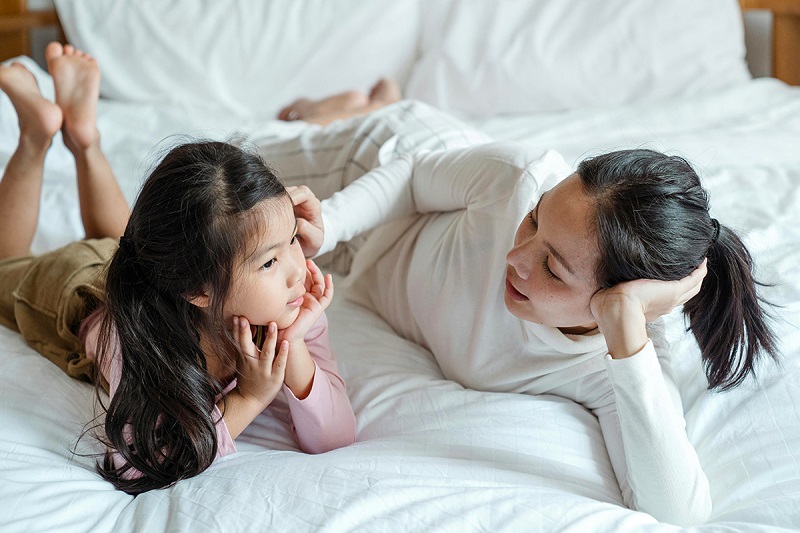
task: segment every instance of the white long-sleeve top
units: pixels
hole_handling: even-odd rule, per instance
[[[668,348],[656,325],[649,326],[650,342],[638,353],[621,361],[610,358],[603,335],[567,335],[554,328],[524,321],[510,314],[503,301],[506,257],[519,223],[534,207],[540,195],[572,172],[559,154],[512,143],[493,143],[461,149],[429,152],[397,158],[369,172],[323,202],[325,237],[322,253],[360,233],[375,228],[354,259],[350,278],[355,299],[377,311],[398,333],[430,349],[446,377],[473,389],[533,394],[552,393],[579,402],[597,415],[626,506],[649,513],[664,522],[685,525],[706,521],[711,511],[709,485],[696,453],[686,435],[682,404],[670,370]]]

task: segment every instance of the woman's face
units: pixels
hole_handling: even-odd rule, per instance
[[[562,329],[566,333],[580,333],[597,327],[590,309],[591,298],[598,288],[595,278],[595,267],[600,255],[594,229],[593,207],[577,174],[573,174],[551,190],[543,194],[534,210],[523,219],[515,235],[513,248],[507,253],[506,285],[504,297],[506,306],[513,315],[524,320]]]

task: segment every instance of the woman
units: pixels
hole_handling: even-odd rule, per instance
[[[682,304],[702,353],[710,387],[724,390],[736,386],[752,373],[760,353],[775,355],[775,343],[758,298],[749,254],[736,234],[709,216],[707,195],[690,165],[684,160],[648,150],[619,151],[587,159],[573,173],[558,154],[511,143],[470,144],[462,139],[480,137],[426,106],[406,102],[324,129],[311,128],[298,139],[264,147],[265,152],[276,155],[280,168],[296,168],[295,181],[311,178],[311,187],[324,197],[337,187],[344,187],[323,202],[321,213],[309,212],[300,230],[307,253],[321,252],[390,220],[399,220],[373,231],[355,255],[351,273],[354,297],[384,318],[398,333],[430,349],[446,377],[472,388],[491,391],[556,394],[583,404],[598,417],[625,504],[668,522],[685,525],[706,521],[712,509],[708,482],[684,428],[683,411],[658,318]]]

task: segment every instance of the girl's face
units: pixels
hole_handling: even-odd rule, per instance
[[[573,174],[549,191],[543,194],[534,210],[523,219],[515,235],[513,248],[508,252],[504,300],[509,311],[520,319],[562,329],[566,333],[581,333],[596,327],[590,308],[591,297],[599,287],[595,280],[595,267],[600,255],[593,225],[593,207],[577,174]]]
[[[266,200],[269,204],[263,209],[257,209],[258,216],[269,217],[266,231],[258,232],[249,248],[253,253],[239,262],[230,292],[223,310],[226,321],[230,322],[233,315],[244,316],[252,325],[266,325],[270,322],[276,322],[278,329],[283,329],[291,325],[298,315],[305,291],[306,267],[304,255],[296,236],[297,227],[291,203],[288,197]]]

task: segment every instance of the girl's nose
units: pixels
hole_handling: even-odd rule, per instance
[[[301,252],[298,257],[294,257],[294,261],[292,263],[292,269],[288,278],[288,286],[292,287],[296,285],[300,282],[305,280],[306,274],[306,266],[305,259]]]

